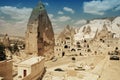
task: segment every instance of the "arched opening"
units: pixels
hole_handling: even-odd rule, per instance
[[[93,52],[96,54],[94,55],[97,55],[97,51]]]
[[[23,70],[23,74],[25,75],[22,76],[26,77],[27,74],[27,70]]]
[[[81,44],[79,43],[81,42],[77,42],[77,45]]]
[[[65,56],[65,52],[62,52],[62,57]]]
[[[91,49],[88,49],[87,52],[91,52]]]
[[[84,44],[85,43],[88,41],[84,40]]]
[[[87,44],[87,48],[89,48],[89,44]]]
[[[70,40],[70,37],[66,37],[67,40]]]
[[[83,56],[81,52],[79,55],[82,56]]]
[[[66,45],[63,47],[67,49],[69,47]]]
[[[73,49],[70,50],[76,52],[74,51],[77,51],[73,48]]]
[[[81,45],[77,45],[78,48],[81,48]]]

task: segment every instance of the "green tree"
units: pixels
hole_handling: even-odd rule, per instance
[[[5,50],[5,46],[4,45],[0,43],[0,61],[6,60]]]

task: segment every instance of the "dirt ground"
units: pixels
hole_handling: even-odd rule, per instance
[[[86,65],[86,64],[91,65],[89,64],[94,64],[95,68],[94,66],[94,69],[87,71],[88,73],[97,75],[100,77],[97,79],[93,79],[96,80],[120,80],[120,61],[118,60],[119,61],[115,60],[109,60],[109,56],[90,56],[86,57],[76,57],[76,60],[75,65],[77,65],[83,63]],[[67,66],[69,65],[67,64],[73,63],[71,59],[71,57],[65,57],[61,58],[54,62],[50,61],[46,62],[46,64],[45,64],[49,73],[49,71],[51,72],[53,71],[54,73],[54,69],[57,68],[63,68],[63,69]]]
[[[109,56],[106,61],[105,65],[102,71],[103,71],[100,77],[101,78],[97,80],[120,80],[120,61],[118,60],[119,61],[115,60],[109,60]]]

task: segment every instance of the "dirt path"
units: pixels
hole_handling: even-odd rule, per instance
[[[103,67],[103,71],[99,79],[97,80],[120,80],[120,61],[113,60],[109,60],[109,58],[108,58],[106,63],[105,64],[104,69]]]

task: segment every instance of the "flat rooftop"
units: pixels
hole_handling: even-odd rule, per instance
[[[23,61],[18,64],[20,65],[32,65],[37,63],[44,59],[45,58],[40,56],[38,57],[33,57],[29,59]]]

